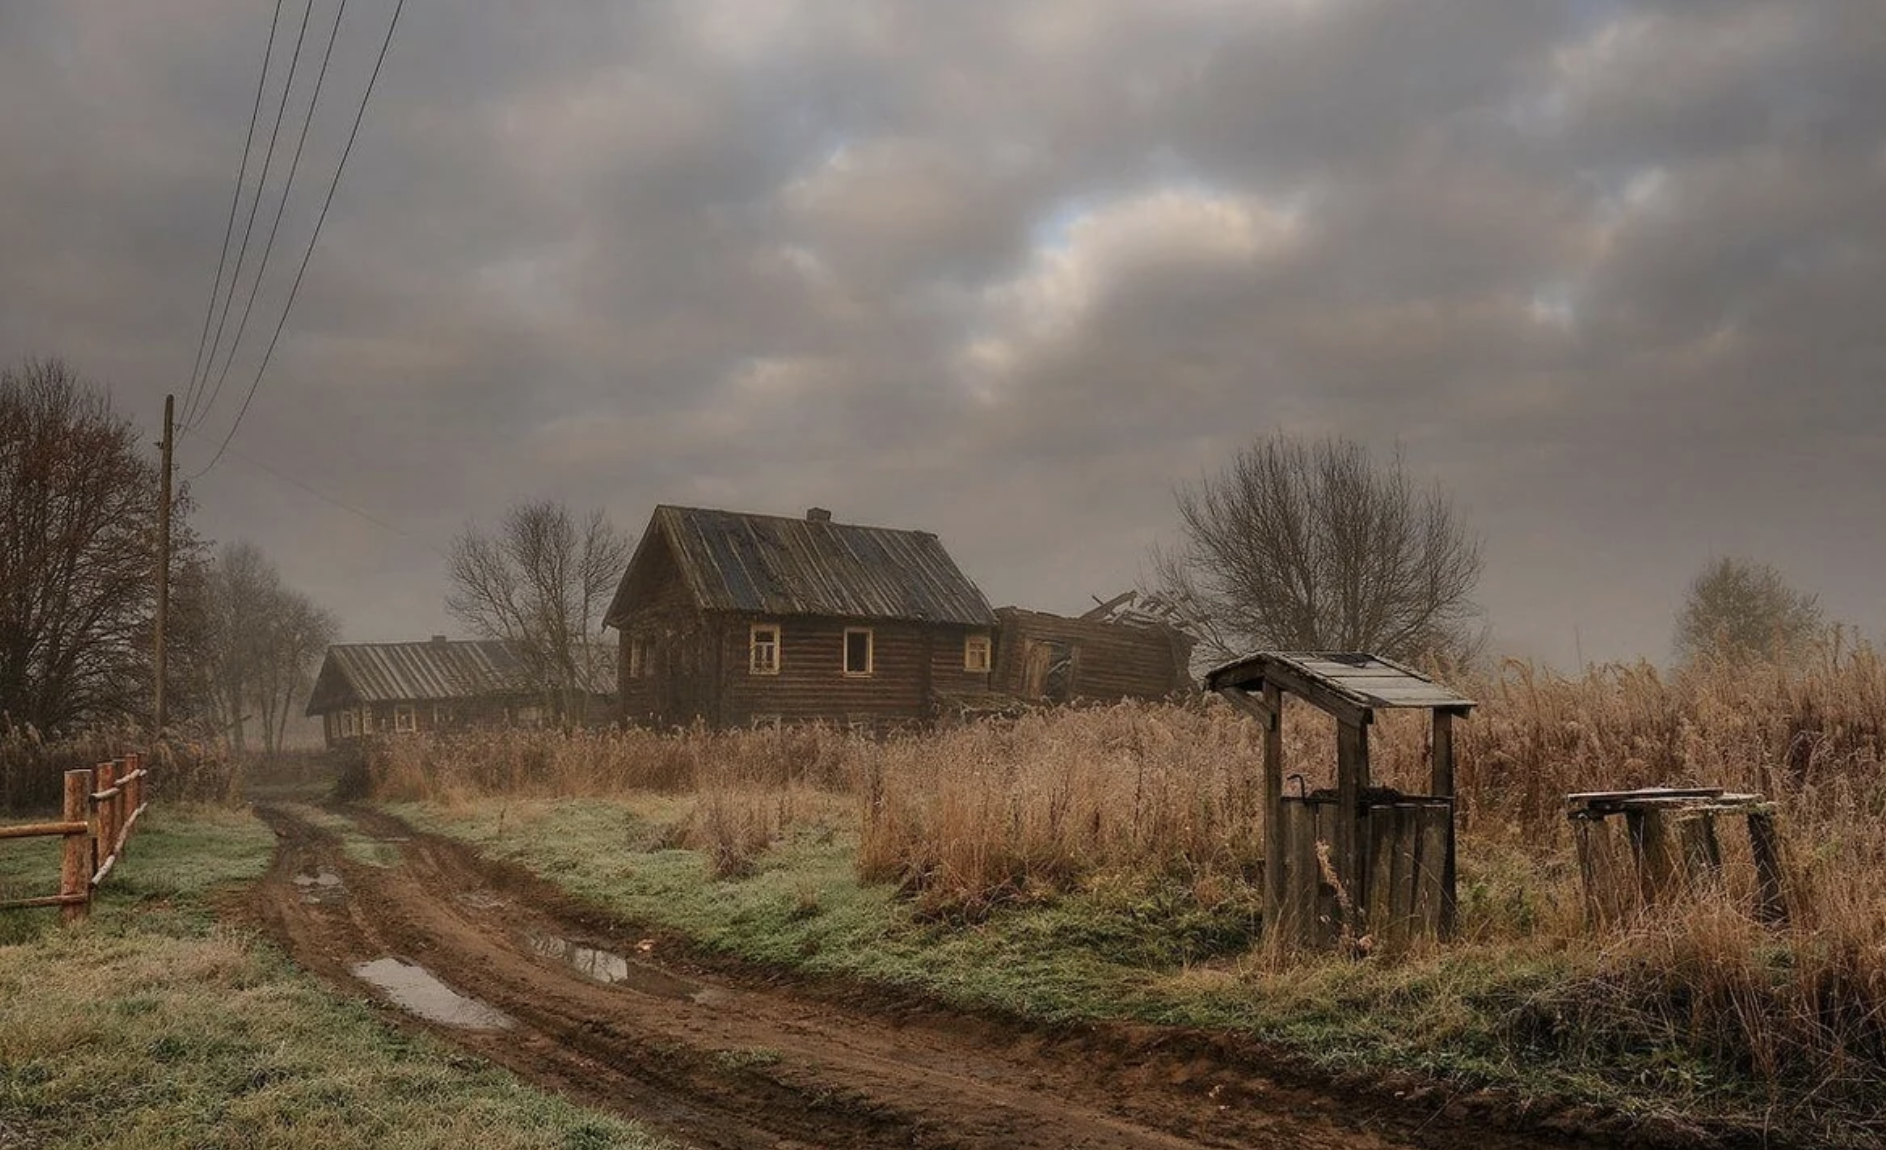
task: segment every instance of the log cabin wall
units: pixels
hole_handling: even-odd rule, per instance
[[[699,652],[713,643],[713,635],[702,612],[696,607],[679,570],[665,547],[651,552],[646,567],[633,573],[632,592],[636,606],[619,629],[618,674],[620,715],[624,722],[662,726],[684,726],[698,717],[713,720],[714,691],[702,679],[706,670]]]
[[[1164,626],[1078,619],[1008,607],[997,611],[1001,626],[996,646],[995,690],[1023,698],[1050,698],[1056,701],[1088,700],[1111,701],[1127,698],[1154,699],[1193,687],[1187,663],[1189,651],[1183,639]],[[1052,665],[1065,659],[1068,664],[1064,672],[1054,673]]]
[[[784,723],[823,721],[880,730],[903,722],[925,722],[933,717],[937,694],[968,695],[987,693],[990,674],[965,669],[965,646],[970,634],[988,635],[988,631],[898,620],[795,617],[780,619],[730,614],[721,630],[719,660],[725,674],[717,721],[724,726],[744,726],[776,719]],[[752,671],[752,627],[763,624],[780,627],[779,667],[773,674]],[[863,629],[871,634],[872,656],[870,674],[845,673],[846,633]]]

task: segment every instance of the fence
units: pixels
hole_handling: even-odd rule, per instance
[[[149,772],[140,754],[133,753],[89,769],[65,771],[61,819],[55,822],[0,826],[0,839],[62,837],[63,843],[59,894],[0,902],[0,909],[60,906],[66,923],[82,920],[88,914],[93,893],[122,857],[133,827],[147,806],[146,794]]]

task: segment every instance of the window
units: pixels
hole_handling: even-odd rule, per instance
[[[844,671],[845,675],[867,676],[873,673],[873,632],[866,628],[847,628],[844,634]]]
[[[350,738],[358,735],[358,719],[355,711],[350,708],[341,712],[340,716],[341,722],[341,736]]]
[[[394,707],[394,729],[398,732],[413,732],[417,730],[415,707],[411,705],[401,704]]]
[[[750,674],[777,674],[780,669],[780,627],[775,624],[756,624],[750,630]]]
[[[992,645],[990,637],[986,635],[970,635],[965,639],[964,660],[964,669],[969,672],[986,673],[991,669],[991,661]]]
[[[628,647],[628,674],[630,678],[641,678],[651,673],[653,660],[653,640],[641,637],[627,639]]]

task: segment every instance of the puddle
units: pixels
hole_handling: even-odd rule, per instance
[[[614,953],[590,947],[560,937],[531,934],[524,937],[530,949],[539,956],[563,963],[584,976],[600,983],[623,987],[656,997],[710,1005],[725,995],[721,992]]]
[[[397,1005],[422,1018],[449,1026],[481,1030],[504,1029],[513,1025],[508,1016],[483,1003],[452,990],[423,967],[390,957],[355,965],[351,970],[352,975],[379,988]]]
[[[345,886],[339,874],[324,870],[316,874],[297,874],[292,881],[301,891],[304,902],[316,904],[331,903],[345,898]]]

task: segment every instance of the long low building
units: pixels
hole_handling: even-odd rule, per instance
[[[484,726],[538,726],[554,715],[556,700],[529,671],[510,643],[497,640],[454,640],[434,635],[429,641],[338,644],[330,646],[311,692],[306,714],[322,718],[326,744],[331,747],[369,735],[461,729]],[[589,721],[605,721],[613,715],[614,700],[606,691],[584,690],[581,699]],[[594,659],[596,673],[608,676],[613,669],[609,658]]]

